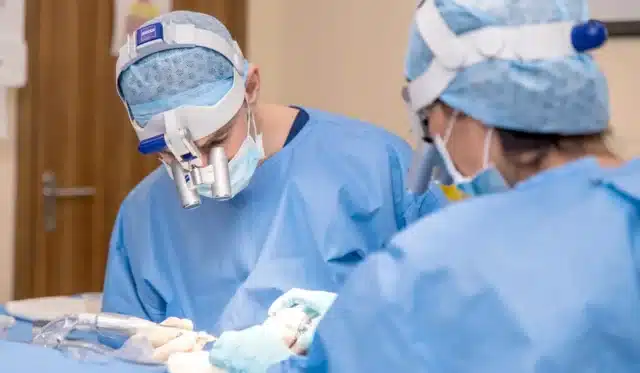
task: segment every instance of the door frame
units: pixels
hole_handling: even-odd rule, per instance
[[[16,135],[17,139],[17,157],[15,218],[14,264],[14,299],[22,299],[31,292],[33,279],[33,270],[31,265],[35,260],[35,237],[33,229],[40,220],[38,215],[38,205],[41,199],[40,182],[38,175],[38,158],[40,154],[39,138],[32,108],[34,104],[31,99],[37,96],[37,85],[32,82],[39,77],[37,66],[31,62],[37,58],[38,49],[37,30],[30,21],[34,14],[39,14],[39,2],[25,1],[25,38],[28,44],[28,53],[27,60],[28,75],[27,84],[18,91],[18,103]]]
[[[43,209],[42,184],[39,165],[43,162],[43,139],[38,130],[38,122],[34,120],[34,105],[33,98],[38,96],[38,84],[34,84],[40,77],[37,64],[31,63],[38,60],[39,43],[37,32],[38,18],[40,11],[38,1],[25,1],[25,35],[29,46],[28,63],[28,78],[26,86],[18,91],[18,109],[16,134],[17,138],[17,147],[16,198],[14,219],[15,223],[14,259],[13,267],[14,271],[13,299],[23,299],[32,296],[35,275],[33,264],[39,260],[39,243],[34,232],[44,225],[43,218],[39,213]],[[249,25],[247,0],[233,0],[233,10],[227,23],[232,34],[242,49],[246,59],[247,31]],[[180,7],[174,5],[174,9],[179,11]],[[244,27],[237,27],[233,25],[244,25]]]

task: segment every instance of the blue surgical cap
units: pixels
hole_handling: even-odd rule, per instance
[[[215,105],[233,86],[233,65],[222,55],[204,47],[186,47],[156,52],[139,60],[121,73],[118,82],[123,98],[129,106],[132,118],[143,127],[154,115],[184,105],[193,105],[202,106]],[[233,39],[224,25],[214,17],[205,14],[187,11],[173,11],[149,21],[145,25],[159,22],[179,24],[194,24],[197,28],[211,31],[232,43]]]
[[[599,133],[608,128],[609,112],[609,99],[606,79],[589,54],[577,54],[570,57],[543,61],[527,62],[512,60],[488,60],[471,66],[460,72],[440,97],[441,101],[490,127],[533,133],[548,133],[572,135]],[[588,19],[587,4],[582,0],[435,0],[436,6],[451,30],[458,35],[489,26],[513,26],[568,21],[582,22]],[[420,34],[414,21],[411,30],[405,69],[406,77],[411,81],[423,74],[429,66],[434,56]]]

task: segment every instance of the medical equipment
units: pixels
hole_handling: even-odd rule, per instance
[[[210,364],[227,372],[261,373],[266,372],[269,366],[285,360],[297,352],[294,347],[298,339],[312,328],[312,320],[319,317],[319,313],[310,307],[300,304],[296,304],[285,308],[278,309],[275,313],[271,313],[263,323],[243,330],[224,332],[215,343],[209,353]],[[193,354],[191,364],[184,358],[178,359],[179,363],[168,364],[175,367],[171,373],[183,373],[180,369],[184,369],[190,366],[196,367],[200,365],[200,354]],[[184,373],[189,373],[185,369]]]
[[[427,132],[428,118],[420,112],[414,112],[411,107],[408,89],[405,87],[402,91],[402,96],[408,110],[410,125],[410,132],[414,140],[414,146],[415,148],[409,168],[406,179],[407,190],[416,195],[420,195],[426,192],[429,188],[432,176],[429,171],[434,167],[427,162],[433,158],[432,152],[436,152]]]
[[[139,333],[158,331],[164,333],[175,334],[175,336],[190,333],[196,333],[199,338],[205,339],[210,342],[216,339],[207,333],[191,331],[173,327],[161,325],[147,320],[135,317],[111,313],[99,313],[97,314],[80,314],[76,315],[78,322],[75,327],[79,330],[83,330],[96,331],[101,334],[115,334],[129,337]]]
[[[86,338],[75,338],[71,336],[79,328],[80,318],[76,315],[68,315],[47,323],[43,326],[39,326],[34,325],[34,334],[31,344],[58,350],[68,356],[75,360],[92,363],[106,363],[112,358],[143,364],[162,364],[152,359],[152,349],[149,343],[144,340],[127,341],[121,348],[117,349],[103,345],[91,338],[84,336]],[[33,324],[38,324],[41,322],[37,322]]]
[[[75,351],[76,356],[84,356],[87,351],[93,354],[115,357],[147,364],[157,364],[161,363],[152,358],[153,353],[151,344],[143,338],[135,339],[128,339],[124,346],[118,349],[113,349],[100,344],[88,341],[69,339],[70,334],[75,331],[95,332],[102,336],[115,336],[128,338],[137,335],[147,335],[151,337],[154,333],[158,333],[175,337],[186,334],[193,334],[196,338],[206,342],[213,342],[216,338],[204,332],[198,332],[156,324],[147,320],[129,316],[109,313],[100,313],[94,314],[83,313],[79,314],[69,315],[53,321],[43,327],[34,335],[32,343],[46,347]]]
[[[227,93],[213,105],[182,105],[152,116],[148,122],[142,123],[136,120],[132,112],[132,108],[125,99],[119,83],[118,92],[129,113],[130,120],[140,140],[139,151],[144,154],[149,154],[167,150],[171,152],[175,160],[168,166],[179,194],[182,206],[187,209],[198,207],[201,203],[198,188],[210,185],[212,197],[223,201],[232,197],[228,160],[222,147],[214,147],[209,154],[209,164],[204,166],[201,152],[196,145],[196,141],[214,133],[230,122],[244,103],[245,95],[244,81],[242,77],[245,73],[245,61],[241,51],[236,42],[229,43],[226,39],[211,31],[197,27],[193,24],[180,24],[172,22],[154,22],[139,28],[134,37],[128,36],[127,42],[120,50],[116,71],[118,81],[123,73],[134,64],[149,55],[184,48],[200,47],[219,53],[233,66],[233,82]]]
[[[270,366],[286,359],[294,354],[289,345],[309,330],[313,318],[317,317],[317,313],[302,305],[285,305],[286,300],[282,299],[279,305],[275,305],[278,311],[270,312],[266,320],[261,324],[243,330],[225,332],[213,346],[210,352],[202,351],[178,353],[173,354],[168,358],[167,366],[169,373],[207,373],[220,372],[219,368],[227,372],[262,373]]]
[[[306,316],[304,323],[304,329],[298,331],[298,332],[292,340],[294,341],[291,348],[298,353],[307,351],[313,340],[318,325],[337,297],[337,294],[332,292],[294,288],[284,294],[274,301],[267,313],[275,317],[283,312],[285,316],[289,312],[297,311]]]
[[[220,200],[226,200],[232,197],[232,191],[229,170],[229,164],[224,149],[220,147],[213,147],[209,153],[209,165],[206,167],[193,167],[188,171],[178,162],[174,160],[169,164],[170,174],[175,183],[180,199],[183,208],[188,209],[194,208],[200,206],[201,202],[199,189],[206,189],[211,197]]]
[[[266,328],[280,335],[287,340],[295,341],[303,334],[308,331],[312,319],[318,316],[318,313],[314,310],[302,304],[297,304],[291,307],[281,309],[269,316],[262,325]]]
[[[318,316],[313,312],[308,312],[303,305],[291,306],[280,309],[279,305],[276,305],[279,310],[267,318],[262,324],[238,331],[229,331],[222,334],[219,340],[215,343],[210,351],[180,352],[172,354],[167,361],[167,366],[169,373],[207,373],[220,372],[220,369],[227,372],[264,373],[270,366],[286,359],[294,354],[289,345],[310,328],[311,324],[311,319]]]
[[[271,318],[278,319],[280,316],[290,320],[289,312],[296,312],[293,314],[305,315],[306,318],[301,319],[297,322],[308,322],[312,319],[325,314],[329,309],[337,297],[336,293],[318,290],[309,290],[297,288],[293,288],[277,298],[268,309],[268,314]]]

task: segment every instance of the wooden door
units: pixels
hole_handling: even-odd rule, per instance
[[[137,140],[115,90],[115,57],[110,56],[113,16],[113,0],[26,0],[26,36],[29,48],[29,84],[19,93],[18,150],[18,180],[16,214],[15,298],[19,299],[31,297],[67,294],[102,290],[110,232],[120,203],[129,191],[159,163],[155,158],[144,158],[136,152]],[[245,45],[245,0],[174,0],[174,9],[193,10],[212,14],[225,23],[240,44]],[[45,219],[45,212],[51,212],[51,198],[43,197],[43,187],[50,184],[53,177],[58,188],[81,188],[67,190],[69,196],[55,196],[55,219]]]

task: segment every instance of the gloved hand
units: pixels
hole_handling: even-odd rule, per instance
[[[295,288],[290,290],[276,299],[271,306],[268,311],[269,316],[272,317],[283,310],[289,308],[300,306],[304,306],[304,312],[308,315],[311,320],[305,331],[290,345],[293,351],[298,354],[302,354],[306,352],[312,341],[318,325],[337,297],[337,294],[324,291],[314,291]]]
[[[268,310],[268,315],[272,316],[283,309],[293,307],[297,305],[302,305],[319,314],[320,315],[324,315],[331,306],[337,297],[337,294],[331,292],[310,290],[306,290],[298,288],[293,288],[280,296],[274,301]]]
[[[229,331],[224,333],[218,338],[209,354],[210,363],[216,367],[232,373],[238,372],[249,373],[263,373],[272,365],[284,360],[297,353],[302,353],[306,351],[312,339],[318,324],[338,295],[323,291],[310,291],[299,289],[292,289],[277,299],[268,310],[268,319],[262,324],[240,331]]]
[[[223,333],[216,341],[212,349],[209,353],[209,361],[213,366],[230,373],[263,373],[272,365],[285,360],[294,354],[285,344],[280,333],[274,332],[273,328],[266,327],[263,325],[257,325],[241,331],[228,331]]]
[[[172,327],[176,329],[152,328],[141,332],[131,337],[127,343],[131,344],[139,341],[143,344],[145,340],[150,343],[153,348],[152,359],[156,361],[165,362],[171,354],[178,352],[189,352],[202,350],[205,344],[211,340],[198,333],[184,333],[187,332],[192,332],[194,327],[193,322],[187,319],[181,319],[174,317],[169,317],[159,325]]]
[[[224,373],[225,370],[215,367],[210,363],[209,354],[207,351],[198,351],[194,352],[180,352],[172,354],[167,361],[167,367],[168,373]]]

